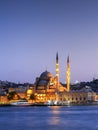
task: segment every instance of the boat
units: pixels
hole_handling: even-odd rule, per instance
[[[27,102],[29,101],[24,100],[20,100],[18,101],[9,103],[13,106],[30,106],[34,104],[32,103]]]
[[[57,100],[53,101],[49,100],[46,102],[45,101],[45,105],[50,106],[70,106],[70,104],[71,106],[70,101],[62,101],[64,102],[60,101],[55,101]]]
[[[45,105],[50,106],[59,106],[60,105],[58,101],[54,101],[48,100],[49,101],[45,102]]]
[[[0,102],[0,107],[12,106],[9,104],[11,103],[4,103]]]

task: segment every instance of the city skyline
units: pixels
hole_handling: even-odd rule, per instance
[[[78,81],[89,81],[93,79],[93,77],[98,78],[98,63],[97,59],[98,53],[97,49],[98,47],[98,18],[97,14],[98,10],[98,1],[96,0],[55,0],[33,0],[35,1],[29,0],[9,0],[9,1],[5,0],[0,2],[0,58],[1,62],[0,63],[0,80],[5,80],[17,82],[30,82],[34,83],[36,78],[43,72],[47,69],[50,72],[55,76],[56,72],[55,71],[55,62],[56,54],[58,51],[59,58],[60,80],[61,82],[65,83],[66,79],[66,74],[67,60],[68,54],[70,58],[71,74],[71,83]]]

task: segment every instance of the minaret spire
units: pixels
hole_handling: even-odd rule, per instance
[[[70,90],[70,64],[69,55],[67,58],[67,66],[66,77],[67,89],[68,93]]]
[[[57,51],[56,58],[56,63],[58,63],[58,53]]]
[[[57,51],[56,58],[56,72],[57,84],[57,88],[59,91],[59,62],[58,53]]]

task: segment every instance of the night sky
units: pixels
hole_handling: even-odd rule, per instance
[[[67,56],[70,55],[71,73],[71,81],[73,84],[76,80],[81,81],[90,81],[94,78],[98,78],[98,0],[0,0],[0,80],[5,80],[15,82],[29,82],[34,83],[36,77],[39,77],[41,73],[45,71],[46,69],[54,75],[55,75],[55,59],[57,51],[59,55],[60,77],[60,81],[65,83],[66,66]]]

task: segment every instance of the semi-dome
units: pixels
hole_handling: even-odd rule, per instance
[[[31,95],[33,92],[33,90],[32,89],[28,89],[27,91],[27,95]]]
[[[46,71],[44,72],[40,75],[40,79],[48,79],[54,76],[50,73],[51,72]]]

